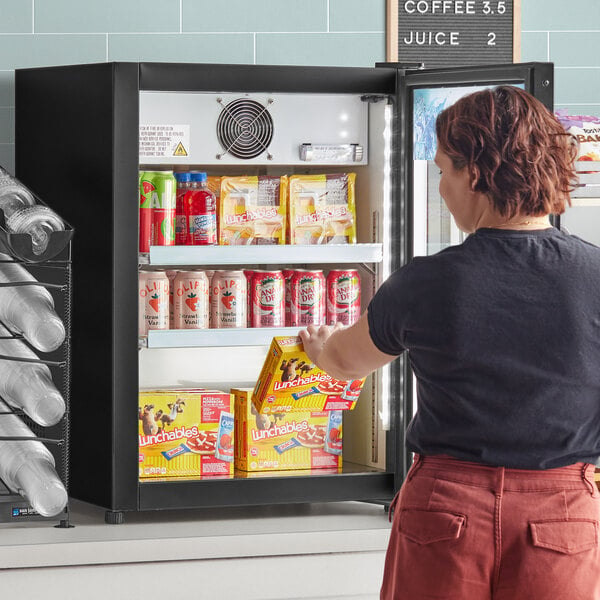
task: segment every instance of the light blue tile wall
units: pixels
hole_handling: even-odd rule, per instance
[[[547,60],[555,63],[555,108],[567,108],[570,114],[589,114],[600,116],[600,22],[600,0],[578,0],[574,2],[566,2],[562,0],[522,0],[522,61],[537,60]]]
[[[14,69],[34,66],[119,60],[237,63],[370,66],[385,59],[385,0],[0,0],[0,164],[12,170],[14,166]],[[579,0],[566,4],[564,0],[522,0],[522,60],[553,60],[556,66],[556,105],[581,114],[600,113],[600,0]]]

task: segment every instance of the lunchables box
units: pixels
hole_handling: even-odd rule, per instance
[[[282,337],[274,337],[252,396],[252,401],[258,413],[265,414],[312,411],[351,410],[356,406],[365,379],[345,381],[335,379],[314,365],[304,351],[303,345],[299,337]]]
[[[139,392],[139,479],[174,477],[190,477],[201,478],[214,475],[233,475],[233,453],[234,430],[233,397],[221,391],[205,390],[156,390]]]
[[[235,468],[247,472],[311,469],[335,469],[341,467],[342,461],[341,411],[313,411],[286,413],[259,414],[254,407],[251,400],[252,393],[251,389],[231,389],[235,402]],[[340,425],[331,435],[335,438],[336,452],[327,451],[326,437],[331,413],[338,413],[340,417]]]

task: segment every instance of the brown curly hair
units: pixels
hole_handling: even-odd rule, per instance
[[[575,175],[574,166],[577,150],[570,136],[551,112],[538,100],[530,94],[514,86],[501,86],[483,90],[464,97],[440,113],[435,124],[439,148],[450,157],[455,169],[468,168],[475,181],[474,190],[488,195],[495,209],[503,216],[511,218],[518,214],[533,215],[562,214],[570,200],[570,193],[574,188]]]

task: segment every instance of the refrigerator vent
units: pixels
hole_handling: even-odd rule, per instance
[[[222,98],[217,99],[223,109],[219,116],[216,127],[218,140],[225,152],[216,155],[218,160],[227,153],[241,159],[252,159],[267,151],[267,157],[270,161],[273,157],[267,150],[273,138],[273,121],[267,107],[273,101],[269,99],[266,106],[257,101],[245,98],[240,98],[224,104]]]

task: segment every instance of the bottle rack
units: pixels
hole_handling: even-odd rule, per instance
[[[46,364],[50,369],[55,386],[62,395],[66,406],[65,414],[57,424],[49,427],[41,426],[28,417],[23,411],[9,406],[7,411],[0,412],[0,416],[8,414],[18,415],[37,437],[5,436],[0,439],[10,441],[34,440],[45,444],[53,455],[57,474],[68,491],[69,483],[70,384],[71,376],[71,310],[72,294],[71,239],[75,230],[63,220],[66,230],[52,232],[46,250],[41,254],[34,254],[31,236],[27,234],[13,234],[6,229],[4,212],[0,208],[0,252],[9,255],[9,259],[0,260],[0,271],[5,263],[23,265],[38,281],[0,283],[0,287],[17,287],[34,285],[45,287],[53,296],[56,312],[65,326],[65,341],[57,350],[44,354],[43,358],[27,359],[4,355],[0,355],[0,360]],[[0,479],[0,522],[45,521],[59,520],[58,528],[70,527],[68,504],[64,511],[53,517],[44,517],[35,512],[24,498],[10,491]],[[8,324],[1,323],[10,333],[1,339],[23,339],[22,335],[12,331]],[[40,352],[33,348],[38,357]],[[37,198],[38,204],[45,204]]]

